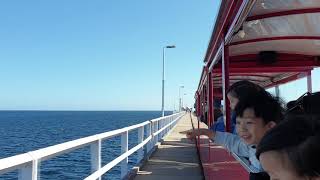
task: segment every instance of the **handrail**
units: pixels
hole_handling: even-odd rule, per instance
[[[156,122],[163,119],[163,117],[158,117],[160,118],[156,118],[149,121],[153,122]],[[176,115],[177,114],[179,114],[177,113],[175,114],[174,114],[166,116],[166,117],[170,118],[168,117],[172,117]]]
[[[102,168],[98,171],[95,172],[86,178],[84,179],[87,180],[95,180],[102,176],[104,174],[113,167],[119,163],[127,157],[136,151],[148,142],[153,137],[148,137],[147,139],[143,141],[144,142],[140,144],[131,149],[127,152],[121,155],[109,163],[107,164]]]
[[[0,174],[19,169],[19,178],[24,179],[30,179],[34,180],[38,179],[38,167],[40,162],[54,157],[58,155],[67,153],[74,150],[90,145],[91,147],[91,165],[93,173],[85,179],[99,179],[105,173],[119,163],[122,162],[121,169],[121,179],[127,174],[128,155],[129,156],[138,150],[140,155],[143,153],[143,146],[147,145],[145,154],[147,154],[158,141],[165,136],[169,129],[171,129],[183,115],[185,113],[181,112],[167,116],[161,117],[123,128],[102,133],[78,139],[55,145],[21,154],[6,158],[0,159]],[[121,134],[121,144],[122,154],[101,168],[101,141]],[[138,145],[128,150],[128,132],[135,129],[138,129]],[[148,125],[148,137],[144,138],[144,127]]]
[[[252,172],[256,172],[248,165],[249,161],[248,163],[247,160],[242,157],[237,155],[238,154],[232,153],[231,153],[236,160],[245,168],[248,173]]]

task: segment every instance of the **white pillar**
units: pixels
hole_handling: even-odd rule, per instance
[[[100,169],[101,167],[101,139],[100,139],[94,143],[90,145],[91,157],[91,171],[92,173]],[[99,180],[102,178],[100,176]]]
[[[152,137],[152,125],[153,123],[150,121],[149,120],[150,124],[148,124],[148,128],[147,135],[149,138],[151,136]],[[153,138],[152,138],[151,139],[147,144],[146,150],[146,154],[148,154],[152,147]]]
[[[138,144],[142,143],[144,139],[144,126],[143,126],[139,128],[138,131]],[[142,159],[143,159],[143,146],[142,148],[138,150],[138,158],[137,156],[138,162]]]
[[[18,178],[20,180],[36,180],[40,179],[38,177],[38,160],[35,160],[30,163],[26,164],[23,168],[19,169],[19,173]]]
[[[128,131],[127,131],[123,133],[122,132],[121,139],[121,154],[126,153],[128,150]],[[127,172],[128,157],[124,159],[121,163],[121,179],[122,179],[126,176]]]

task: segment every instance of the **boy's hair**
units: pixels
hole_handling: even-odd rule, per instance
[[[264,91],[264,89],[260,86],[256,84],[246,80],[241,80],[243,81],[239,81],[231,85],[228,90],[227,93],[236,98],[240,100],[239,101],[246,99],[253,94],[258,93],[256,92]]]
[[[277,123],[281,121],[284,117],[283,118],[284,111],[281,101],[268,92],[263,89],[256,93],[252,94],[246,98],[239,101],[235,108],[235,112],[237,117],[241,117],[243,116],[243,112],[248,108],[252,108],[254,111],[256,117],[262,118],[263,122],[266,124],[269,122],[273,121]]]
[[[319,154],[320,150],[320,118],[313,116],[307,116],[288,116],[284,121],[280,123],[274,128],[267,132],[258,145],[256,155],[258,159],[262,153],[270,151],[276,151],[288,154],[289,161],[292,165],[297,173],[301,176],[318,177],[320,176],[320,158]]]

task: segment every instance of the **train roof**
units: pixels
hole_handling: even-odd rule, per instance
[[[221,58],[223,53],[229,53],[229,76],[230,84],[240,80],[249,80],[266,88],[289,82],[310,75],[312,69],[320,66],[320,0],[308,0],[304,1],[292,0],[222,0],[218,14],[204,60],[205,65],[203,68],[198,90],[202,89],[208,72],[212,72],[213,77],[212,79],[214,88],[217,92],[221,92],[222,80],[222,63]]]

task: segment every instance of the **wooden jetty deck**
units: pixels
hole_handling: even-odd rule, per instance
[[[179,179],[188,180],[200,179],[213,180],[217,179],[230,180],[238,179],[243,180],[249,179],[249,173],[233,156],[222,147],[218,146],[211,142],[209,147],[209,141],[207,137],[203,136],[198,140],[199,152],[199,156],[196,147],[195,142],[188,140],[184,134],[180,134],[179,132],[192,129],[192,123],[195,129],[199,127],[202,128],[207,128],[207,125],[201,122],[199,123],[196,117],[189,113],[188,113],[182,117],[182,118],[174,129],[165,137],[163,141],[158,147],[158,148],[145,163],[140,169],[135,177],[136,180],[143,180],[147,179],[158,180],[181,180]],[[201,161],[198,159],[200,155]]]
[[[135,179],[138,180],[152,179],[153,180],[200,180],[204,179],[201,167],[196,148],[195,143],[188,140],[184,134],[180,134],[179,132],[187,130],[192,129],[191,118],[190,113],[185,114],[174,129],[165,137],[163,141],[158,147],[158,148],[145,164],[140,169],[137,173]]]

